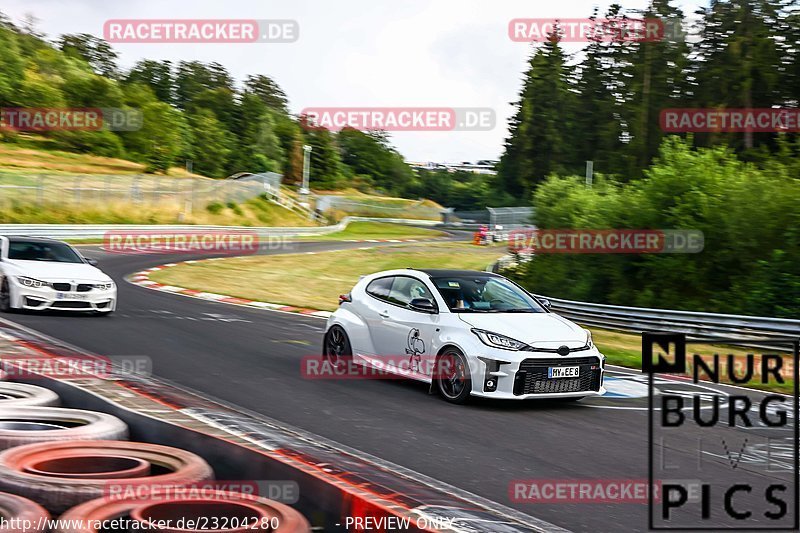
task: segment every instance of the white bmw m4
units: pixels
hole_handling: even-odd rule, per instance
[[[96,262],[85,258],[74,248],[66,243],[46,238],[15,236],[0,236],[0,310],[8,312],[16,309],[37,310],[81,311],[107,315],[116,310],[117,288],[112,279],[95,266]]]
[[[594,345],[589,331],[550,311],[550,302],[537,298],[513,282],[497,274],[466,270],[405,269],[379,272],[362,278],[349,293],[340,297],[340,306],[328,320],[322,354],[330,364],[340,368],[353,365],[372,367],[388,374],[427,382],[449,402],[463,403],[471,396],[505,399],[557,398],[573,400],[604,393],[603,380],[605,358]]]

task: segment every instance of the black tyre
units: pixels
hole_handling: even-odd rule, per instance
[[[438,391],[446,401],[457,404],[464,404],[469,400],[472,388],[470,369],[466,358],[457,348],[448,348],[439,356],[436,366],[436,372],[434,378]]]
[[[324,343],[323,354],[326,360],[334,366],[338,368],[348,365],[352,359],[352,349],[349,338],[343,328],[339,326],[332,326],[326,334]]]
[[[0,285],[0,311],[8,313],[13,311],[11,304],[11,299],[10,290],[7,278],[4,277]]]
[[[111,415],[98,412],[52,407],[3,407],[0,411],[0,451],[14,447],[32,443],[62,441],[89,440],[125,440],[128,436],[128,427],[123,421]],[[0,484],[3,478],[0,474]]]

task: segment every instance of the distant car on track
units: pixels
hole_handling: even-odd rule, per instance
[[[45,238],[18,236],[0,236],[0,310],[8,312],[16,309],[74,311],[86,311],[107,315],[115,311],[117,299],[117,288],[112,279],[96,267],[94,260],[84,258],[75,248],[64,242]]]
[[[362,278],[349,293],[340,297],[340,306],[328,320],[323,346],[323,356],[334,366],[373,367],[389,374],[427,382],[449,402],[463,403],[471,396],[505,399],[559,398],[573,400],[604,393],[603,381],[605,358],[594,345],[589,331],[550,311],[550,302],[535,297],[513,282],[497,274],[468,270],[404,269],[379,272]]]

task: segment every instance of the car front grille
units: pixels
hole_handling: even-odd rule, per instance
[[[526,351],[536,352],[551,353],[558,353],[559,348],[547,348],[531,347],[527,347]],[[588,350],[591,348],[588,344],[583,346],[569,349],[569,353]]]
[[[514,390],[514,395],[598,391],[601,383],[601,375],[600,362],[597,357],[579,357],[581,358],[539,359],[526,359],[520,364],[520,368],[515,377]],[[580,376],[576,378],[548,378],[548,367],[580,366]]]
[[[53,289],[62,292],[69,292],[73,291],[82,292],[90,292],[93,288],[92,284],[81,283],[76,285],[69,283],[57,282],[52,284]]]
[[[88,302],[74,301],[57,301],[51,304],[51,308],[74,309],[91,309],[92,305]]]

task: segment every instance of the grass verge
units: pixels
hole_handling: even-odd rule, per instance
[[[297,254],[239,257],[174,267],[154,273],[151,279],[162,283],[250,299],[323,310],[334,310],[338,304],[338,295],[349,291],[361,275],[383,270],[399,268],[445,268],[449,267],[482,270],[497,258],[498,251],[487,247],[479,247],[464,243],[442,242],[411,245],[385,246],[370,249],[320,253],[315,255]]]
[[[314,236],[302,237],[303,240],[346,240],[411,239],[415,238],[420,239],[440,237],[446,234],[437,230],[397,224],[378,222],[352,222],[342,231],[320,236]]]
[[[239,203],[215,203],[204,206],[197,206],[190,214],[181,214],[184,206],[176,202],[164,202],[157,204],[133,204],[129,202],[88,202],[84,205],[60,204],[53,202],[38,204],[34,202],[12,201],[0,206],[0,223],[7,224],[190,224],[252,226],[312,226],[313,224],[304,217],[262,198],[258,197]]]
[[[145,170],[145,165],[124,159],[96,156],[91,154],[68,152],[51,148],[46,139],[38,138],[27,142],[21,142],[16,144],[6,143],[0,143],[0,171],[9,176],[17,175],[22,176],[44,173],[49,175],[102,174],[120,175],[129,174],[142,174]],[[169,176],[185,176],[189,175],[184,169],[177,167],[169,170]]]

